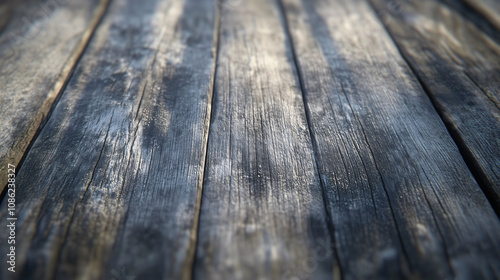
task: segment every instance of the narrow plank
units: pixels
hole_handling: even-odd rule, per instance
[[[279,7],[276,1],[256,0],[252,1],[242,1],[222,11],[212,121],[210,130],[206,169],[200,217],[197,252],[194,270],[194,279],[321,279],[331,279],[334,272],[334,253],[330,239],[320,181],[315,168],[312,148],[299,84],[288,39],[285,32]]]
[[[137,279],[189,279],[191,276],[208,132],[214,68],[214,27],[216,19],[214,2],[202,0],[115,0],[86,50],[53,113],[27,155],[17,177],[17,210],[18,220],[17,241],[17,279],[112,279],[133,276]],[[0,219],[5,220],[5,200],[0,215]],[[1,279],[11,276],[7,270],[2,270]],[[1,242],[1,250],[6,251],[7,242]]]
[[[426,0],[412,3],[403,3],[399,14],[387,14],[385,22],[386,26],[405,57],[419,76],[443,119],[462,152],[469,166],[499,215],[500,213],[500,73],[500,45],[463,18],[453,10],[438,2]],[[374,6],[380,10],[387,4],[385,0],[372,0]]]
[[[494,212],[475,181],[431,102],[366,1],[338,0],[283,0],[301,78],[321,179],[325,187],[329,213],[335,238],[339,262],[344,279],[493,279],[500,271],[500,224]]]
[[[0,92],[0,162],[0,174],[6,174],[8,164],[18,165],[26,150],[40,126],[45,123],[47,115],[75,64],[86,45],[93,31],[104,13],[108,0],[92,0],[90,1],[50,1],[46,2],[36,1],[23,1],[13,4],[15,8],[7,3],[8,7],[6,12],[12,17],[0,36],[0,82],[2,86]],[[0,190],[3,190],[7,182],[6,176],[0,176]]]
[[[464,0],[464,2],[468,4],[468,5],[476,10],[480,13],[484,15],[484,17],[500,31],[500,2],[496,0]]]

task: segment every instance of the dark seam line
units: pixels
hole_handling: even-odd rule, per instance
[[[340,279],[343,279],[343,271],[340,262],[335,236],[335,231],[333,225],[333,220],[329,211],[328,212],[326,188],[321,178],[321,173],[319,169],[319,163],[317,160],[317,148],[313,139],[315,139],[312,130],[310,115],[310,111],[308,110],[305,93],[306,92],[303,79],[303,75],[300,69],[295,48],[293,39],[291,35],[284,6],[281,0],[276,0],[278,4],[287,39],[291,49],[294,65],[296,70],[301,92],[303,105],[311,143],[313,147],[314,163],[316,171],[322,191],[323,204],[326,214],[327,222],[327,226],[331,240],[335,259],[333,260],[340,273]]]
[[[41,122],[37,130],[32,138],[23,155],[17,164],[16,169],[16,174],[18,174],[26,158],[35,142],[43,129],[48,122],[53,112],[57,106],[62,97],[63,96],[69,82],[73,76],[76,68],[82,58],[88,47],[97,29],[101,23],[108,10],[110,4],[112,0],[107,0],[107,1],[100,17],[95,24],[91,27],[92,31],[88,39],[84,45],[71,69],[64,82],[64,83],[59,92],[56,96],[47,114],[43,117]],[[0,196],[0,204],[2,204],[5,196],[6,197],[8,182]]]
[[[483,192],[498,218],[500,218],[500,198],[491,187],[486,175],[480,166],[479,162],[474,156],[459,133],[458,129],[454,128],[450,121],[446,117],[439,107],[437,99],[433,96],[432,92],[426,85],[419,75],[416,69],[404,52],[391,32],[383,22],[376,8],[370,0],[366,0],[372,9],[380,22],[392,40],[401,56],[409,67],[424,91],[430,99],[431,103],[443,122],[449,134],[456,145],[463,159],[474,178]]]
[[[487,90],[486,90],[474,79],[472,77],[467,71],[463,71],[463,72],[474,85],[488,98],[488,100],[492,102],[495,107],[499,110],[500,110],[500,104],[499,104],[495,101],[493,97],[490,96],[490,94],[488,94]]]
[[[196,228],[194,229],[196,232],[196,238],[194,241],[194,249],[193,253],[191,257],[191,274],[189,278],[194,279],[196,258],[198,251],[199,229],[201,212],[203,200],[203,196],[205,191],[205,182],[208,166],[208,149],[210,141],[210,135],[211,127],[213,116],[215,109],[214,102],[216,93],[215,89],[217,74],[217,68],[219,55],[220,45],[220,27],[221,23],[222,11],[223,0],[215,0],[214,2],[216,11],[215,28],[214,26],[215,35],[214,44],[216,47],[215,51],[215,55],[213,65],[212,92],[210,103],[210,107],[209,118],[207,122],[208,124],[206,139],[205,149],[204,154],[204,161],[203,172],[201,175],[202,184],[201,182],[201,189],[199,192],[198,210],[197,217],[195,217]]]
[[[112,0],[108,0],[106,4],[100,17],[95,24],[91,33],[88,39],[79,55],[68,76],[50,109],[45,119],[38,128],[37,132],[30,143],[23,156],[18,166],[20,168],[35,141],[47,122],[62,96],[67,86],[73,75],[74,71],[79,63],[91,41],[97,29],[101,23],[104,17],[107,13],[109,7]],[[68,241],[68,235],[70,230],[73,223],[77,205],[80,202],[75,202],[72,211],[69,223],[65,230],[64,236],[64,240],[58,250],[57,258],[55,263],[58,264],[61,259],[63,254],[63,250],[66,246]],[[58,267],[51,271],[51,278],[55,277]],[[82,201],[85,194],[83,194]],[[94,170],[92,174],[93,177]],[[28,241],[31,242],[32,240]]]

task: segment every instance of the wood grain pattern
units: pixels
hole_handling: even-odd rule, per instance
[[[486,33],[440,0],[401,1],[383,0],[115,0],[102,0],[57,2],[34,0],[15,1],[0,1],[0,172],[26,155],[17,175],[17,274],[0,269],[0,279],[75,279],[79,280],[170,279],[498,279],[500,275],[500,222],[489,202],[500,209],[500,84],[500,47],[497,39]],[[7,252],[6,228],[0,226],[0,252]],[[0,203],[0,220],[6,221],[6,199]],[[487,194],[489,203],[473,175]]]
[[[476,10],[484,15],[486,19],[488,19],[500,32],[500,2],[496,0],[464,0],[466,3]]]
[[[326,188],[328,209],[333,228],[343,279],[493,279],[500,273],[500,222],[467,168],[458,150],[425,93],[366,1],[338,0],[283,0],[295,52],[299,66],[321,179]]]
[[[197,252],[194,273],[195,279],[298,279],[332,279],[332,274],[338,272],[334,267],[334,253],[328,230],[321,185],[315,168],[313,152],[298,80],[288,39],[283,26],[282,15],[276,1],[257,0],[253,1],[242,1],[222,11],[218,61],[207,160],[199,227]]]
[[[498,213],[500,213],[500,73],[500,45],[446,6],[434,1],[427,0],[402,4],[399,14],[388,14],[384,17],[386,26],[405,57],[419,76],[460,149],[472,171]],[[380,10],[387,4],[382,0],[373,0],[373,5]]]
[[[18,174],[18,224],[17,239],[21,241],[17,248],[17,279],[126,279],[129,274],[137,279],[187,279],[191,276],[209,122],[215,57],[214,46],[215,5],[212,1],[194,0],[149,0],[145,1],[117,0],[112,2],[108,13],[99,27],[68,84],[62,97],[28,154]],[[9,279],[9,271],[1,269],[1,279]],[[4,221],[6,215],[4,203],[0,217]],[[6,251],[6,242],[1,242],[1,252]]]
[[[6,168],[8,164],[18,165],[26,150],[40,126],[44,124],[52,106],[70,73],[81,54],[96,26],[103,14],[107,4],[108,0],[93,0],[89,1],[58,1],[56,6],[53,1],[42,2],[38,1],[21,1],[12,12],[10,22],[3,31],[0,38],[0,82],[2,86],[0,90],[0,131],[0,174],[6,174]],[[0,179],[0,188],[2,191],[7,182],[3,175]]]

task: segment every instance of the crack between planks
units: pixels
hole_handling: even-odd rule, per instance
[[[73,76],[75,70],[80,61],[89,45],[96,31],[101,23],[107,12],[110,4],[112,0],[104,0],[98,5],[100,5],[96,10],[96,17],[93,22],[87,30],[90,33],[85,43],[82,44],[81,49],[77,52],[75,61],[71,67],[59,91],[53,101],[50,108],[46,114],[43,114],[42,119],[35,133],[31,139],[16,167],[16,174],[20,174],[19,173],[26,158],[37,139],[47,123],[62,97],[63,96],[69,82]],[[6,184],[3,191],[0,195],[0,203],[2,203],[6,194],[8,189]],[[84,37],[86,32],[84,32],[83,37]]]
[[[210,139],[210,132],[213,116],[215,109],[214,103],[216,91],[215,90],[217,74],[217,69],[220,47],[220,29],[222,13],[222,0],[215,0],[214,2],[215,8],[214,40],[213,45],[215,45],[213,67],[213,73],[211,89],[210,103],[209,104],[210,112],[207,111],[208,120],[206,120],[207,127],[205,139],[205,144],[203,164],[203,171],[200,175],[200,188],[198,191],[198,198],[196,202],[197,209],[196,209],[193,223],[192,238],[194,239],[193,244],[188,253],[189,258],[187,261],[186,267],[190,266],[190,270],[183,277],[183,279],[194,279],[195,271],[195,266],[196,256],[198,252],[199,229],[201,210],[203,200],[205,179],[205,174],[207,174],[208,160],[208,150]]]
[[[382,19],[377,11],[377,9],[371,1],[372,0],[366,0],[368,4],[371,8],[379,22],[393,42],[401,57],[409,68],[414,76],[429,99],[435,110],[441,119],[453,141],[457,147],[466,165],[496,214],[499,219],[500,217],[500,198],[494,191],[491,186],[491,182],[487,179],[488,177],[484,172],[481,167],[478,160],[474,156],[473,152],[469,148],[460,134],[458,128],[453,125],[444,114],[444,113],[440,108],[437,98],[432,95],[431,91],[419,75],[417,70],[406,55],[402,48],[386,25],[384,24]]]
[[[472,77],[467,71],[463,71],[463,72],[468,79],[486,96],[496,107],[496,108],[500,110],[500,104],[499,104],[488,94],[486,90],[481,87],[476,81],[476,80],[472,78]]]
[[[322,192],[323,204],[327,221],[327,226],[331,241],[334,255],[334,260],[333,275],[334,279],[339,280],[344,278],[343,269],[341,265],[335,235],[335,228],[333,225],[333,220],[329,211],[328,212],[327,197],[327,190],[321,177],[321,173],[319,169],[319,163],[317,160],[317,148],[315,144],[315,138],[312,129],[310,115],[306,102],[307,99],[305,93],[305,85],[303,79],[303,75],[301,71],[296,52],[293,39],[291,35],[290,28],[287,20],[285,6],[284,8],[283,0],[275,0],[279,9],[280,14],[287,41],[290,47],[294,65],[293,65],[296,71],[296,75],[300,86],[302,101],[311,143],[313,147],[313,154],[315,170],[319,180]]]

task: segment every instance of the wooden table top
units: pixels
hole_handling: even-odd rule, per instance
[[[500,1],[491,0],[113,0],[0,0],[0,189],[2,193],[0,208],[0,279],[127,280],[162,279],[500,279]],[[15,250],[15,272],[9,269],[10,254]]]

